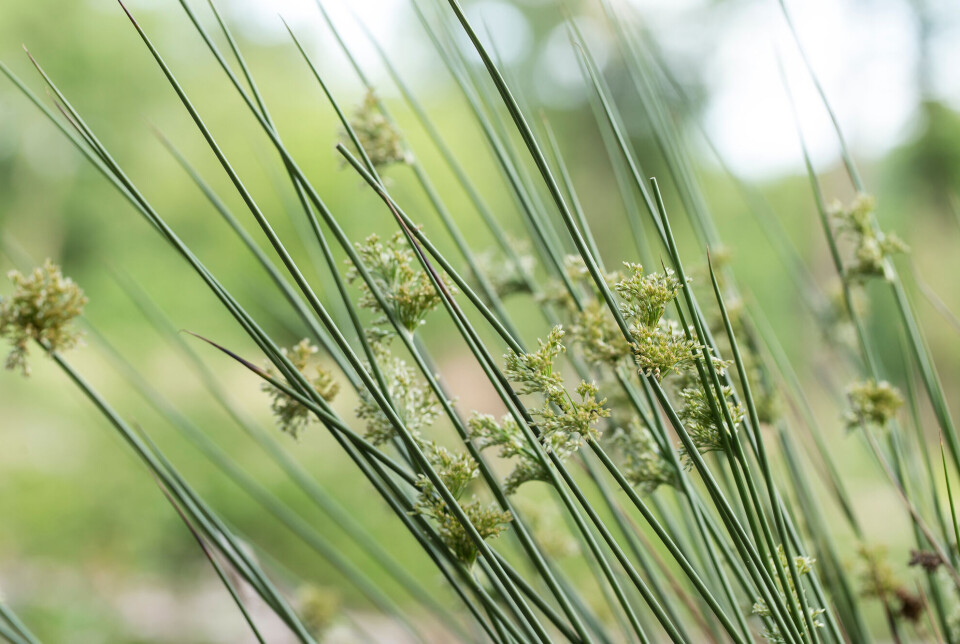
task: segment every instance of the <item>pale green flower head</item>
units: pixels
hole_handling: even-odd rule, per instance
[[[562,326],[556,325],[548,335],[546,341],[538,340],[539,348],[535,353],[522,353],[508,352],[505,356],[505,373],[509,379],[521,385],[518,389],[519,394],[542,393],[550,399],[562,398],[565,394],[562,376],[558,373],[554,373],[554,362],[558,355],[566,351],[562,341],[565,334]]]
[[[455,515],[439,497],[431,492],[428,483],[413,511],[434,521],[441,540],[460,561],[469,567],[477,561],[478,547]],[[460,507],[470,522],[484,540],[495,538],[502,533],[513,518],[510,512],[501,510],[493,506],[486,506],[474,499],[468,502],[458,501]]]
[[[846,393],[851,408],[844,416],[848,429],[853,430],[865,425],[869,425],[884,428],[893,420],[904,403],[903,398],[898,389],[886,381],[875,382],[871,380],[851,384]]]
[[[695,366],[697,354],[702,347],[694,340],[688,339],[681,326],[674,320],[661,319],[656,327],[632,325],[631,330],[634,337],[633,350],[635,360],[642,374],[655,377],[659,382],[672,373],[682,374]]]
[[[363,149],[374,166],[379,168],[398,163],[407,164],[412,161],[412,155],[406,147],[400,133],[381,111],[378,105],[378,99],[373,89],[368,89],[363,101],[356,109],[350,121],[350,125]],[[345,144],[353,143],[344,130],[341,137]]]
[[[334,399],[340,387],[331,374],[317,364],[313,357],[319,350],[308,339],[304,339],[295,346],[281,350],[297,370],[301,373],[323,400],[330,402]],[[271,397],[271,408],[277,423],[281,430],[296,438],[309,424],[314,417],[310,409],[298,400],[268,382],[261,383],[261,389]],[[266,370],[271,376],[278,377],[280,373],[272,363],[267,363]]]
[[[76,346],[80,334],[72,326],[74,319],[80,316],[87,301],[82,291],[70,278],[64,277],[59,267],[48,258],[42,267],[38,267],[30,275],[24,275],[14,270],[7,275],[16,287],[10,296],[0,299],[0,335],[12,343],[12,348],[6,359],[6,369],[18,369],[25,375],[29,375],[30,371],[27,361],[29,343],[36,340],[47,352],[61,352]]]
[[[505,373],[510,380],[520,385],[517,390],[520,394],[541,394],[544,398],[543,407],[530,409],[531,414],[537,418],[540,432],[539,439],[546,450],[564,458],[579,449],[584,440],[598,439],[600,434],[594,425],[602,418],[609,416],[610,411],[603,407],[605,399],[598,399],[598,388],[592,383],[581,381],[576,390],[579,401],[566,390],[562,376],[554,370],[554,362],[557,356],[565,350],[562,340],[564,333],[562,327],[558,325],[550,331],[546,341],[539,340],[539,349],[533,353],[507,352]]]
[[[846,277],[852,280],[861,281],[873,277],[887,278],[886,261],[891,255],[909,252],[909,248],[896,234],[879,231],[874,224],[875,199],[871,195],[859,194],[849,206],[845,206],[837,199],[828,207],[828,214],[834,221],[838,232],[847,234],[854,244],[853,261],[846,269]]]
[[[622,299],[621,311],[626,319],[644,327],[653,328],[657,327],[665,312],[666,306],[675,299],[684,284],[674,274],[671,269],[665,269],[665,273],[653,273],[644,275],[642,265],[624,262],[627,276],[615,285],[616,290]]]
[[[594,364],[615,365],[632,355],[631,347],[604,303],[599,300],[591,300],[576,314],[570,335],[580,348],[586,360]]]
[[[455,452],[427,440],[423,446],[428,459],[445,485],[454,497],[459,498],[466,491],[467,487],[477,476],[479,467],[477,462],[467,452]]]
[[[384,244],[377,235],[370,235],[364,242],[355,244],[358,254],[389,309],[388,313],[392,314],[407,331],[413,332],[423,324],[426,316],[442,302],[442,297],[435,287],[430,277],[420,266],[402,231],[398,231]],[[346,276],[348,283],[359,282],[362,294],[358,301],[359,306],[378,312],[383,312],[377,300],[361,277],[357,268],[348,262],[350,266]],[[453,286],[443,277],[444,284],[448,291],[455,292]]]
[[[423,430],[431,426],[442,413],[441,405],[433,393],[417,376],[415,370],[402,359],[383,352],[380,361],[380,368],[387,385],[387,393],[392,407],[405,427],[418,441]],[[363,388],[355,412],[358,418],[366,423],[365,437],[376,445],[385,444],[397,436],[396,429],[379,404],[367,390]]]
[[[504,492],[509,495],[514,493],[524,483],[531,481],[549,481],[549,476],[538,459],[533,447],[526,439],[517,423],[509,416],[505,416],[498,422],[493,416],[476,413],[468,420],[468,435],[479,451],[491,447],[500,447],[499,454],[502,458],[515,460],[515,467],[504,481]]]
[[[678,394],[685,404],[678,412],[686,430],[699,453],[724,450],[724,432],[730,434],[725,418],[718,419],[711,408],[705,392],[700,385],[683,388]],[[728,387],[722,387],[723,400],[734,426],[734,430],[738,429],[744,417],[744,409],[733,401],[733,391]],[[691,463],[691,459],[685,448],[681,448],[680,453],[688,467]]]
[[[615,430],[611,440],[622,461],[621,469],[625,477],[633,486],[643,493],[650,494],[663,484],[673,485],[675,481],[675,474],[671,465],[661,452],[648,428],[642,425],[636,417],[632,417],[626,425]]]

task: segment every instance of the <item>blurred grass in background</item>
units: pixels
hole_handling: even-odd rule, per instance
[[[50,365],[36,359],[30,380],[0,373],[0,587],[42,638],[54,641],[132,641],[134,622],[143,641],[231,641],[232,635],[189,624],[143,628],[153,608],[186,598],[229,612],[229,599],[214,590],[204,599],[200,579],[215,585],[200,552],[149,478],[103,421]],[[19,243],[33,258],[55,257],[91,297],[85,316],[167,397],[234,456],[235,461],[306,516],[351,558],[359,550],[334,526],[325,524],[276,467],[211,402],[190,367],[148,323],[110,274],[124,274],[142,287],[179,327],[213,337],[259,363],[254,348],[184,264],[172,260],[167,247],[9,84],[0,86],[0,234]],[[28,79],[33,71],[16,46],[26,43],[175,229],[275,336],[296,343],[304,331],[249,256],[152,132],[155,127],[182,151],[237,213],[243,212],[233,191],[118,7],[109,0],[6,2],[0,10],[0,57]],[[960,116],[932,92],[919,91],[910,120],[898,138],[864,164],[869,185],[876,187],[882,226],[899,232],[911,246],[918,276],[954,311],[960,311],[960,227],[954,192],[960,184]],[[701,72],[703,44],[684,56],[674,42],[665,55],[694,101],[694,112],[676,111],[701,158],[700,177],[740,281],[769,318],[818,405],[821,422],[839,453],[848,440],[833,406],[845,383],[821,377],[833,360],[789,280],[783,263],[749,212],[747,202],[697,133],[716,85]],[[353,174],[341,168],[332,147],[338,136],[335,119],[291,44],[260,21],[277,20],[270,12],[251,13],[252,2],[221,3],[245,36],[242,46],[289,146],[352,240],[393,229],[387,214]],[[546,102],[605,258],[633,258],[607,162],[583,92],[543,77],[536,60],[555,45],[553,4],[484,2],[476,6],[499,18],[507,42],[522,41],[512,70],[535,102]],[[270,147],[174,1],[152,0],[134,5],[223,146],[282,237],[293,240],[301,230],[288,216],[293,196],[266,157]],[[334,571],[236,489],[143,402],[93,345],[72,358],[125,415],[144,425],[194,484],[241,531],[305,575],[327,585],[342,585]],[[491,205],[518,237],[523,235],[512,204],[474,126],[463,127],[465,105],[427,51],[422,34],[401,1],[388,3],[391,22],[377,21],[377,2],[360,2],[356,9],[390,38],[384,43]],[[792,172],[759,173],[749,189],[768,203],[825,291],[836,286],[806,179],[795,165]],[[482,248],[486,230],[371,56],[362,56],[412,142],[474,248]],[[369,507],[365,485],[326,433],[314,430],[297,441],[281,436],[291,453],[349,508]],[[309,43],[343,105],[357,103],[363,93],[307,0],[292,26]],[[893,497],[874,493],[879,474],[871,463],[839,458],[857,504],[863,504],[867,532],[893,544],[908,535],[907,523],[891,527],[881,509]],[[426,341],[444,360],[441,371],[466,408],[494,411],[496,403],[469,386],[476,376],[442,321],[432,325]],[[960,386],[955,329],[927,303],[918,303],[947,393]],[[199,345],[238,403],[273,432],[267,401],[253,377]],[[389,172],[394,196],[430,231],[442,251],[453,249],[404,167]],[[705,31],[720,43],[731,14],[756,10],[757,2],[692,3],[685,9],[693,22],[710,13],[720,18]],[[648,174],[664,175],[660,158],[642,122],[630,123]],[[389,531],[394,523],[386,512],[367,512],[355,517],[375,533]],[[822,156],[825,194],[849,200],[833,173],[829,154]],[[403,561],[427,560],[405,534],[390,545]],[[612,56],[605,69],[615,89],[623,73]],[[890,313],[882,296],[868,318],[879,321]],[[307,276],[321,293],[330,287],[322,271]],[[342,395],[335,407],[349,419],[354,401]],[[898,338],[892,336],[883,360],[896,363]],[[510,37],[510,18],[524,17],[522,36]],[[923,26],[925,6],[902,3]],[[689,249],[696,242],[682,223],[678,235]],[[723,140],[723,124],[713,121],[707,132]],[[355,558],[370,575],[381,575],[368,560]],[[292,246],[298,260],[311,261],[307,249]],[[592,36],[603,38],[602,19],[597,15]],[[537,327],[519,330],[529,338],[545,332]],[[425,564],[421,575],[429,582],[435,573]],[[923,64],[917,64],[917,83],[923,86]],[[784,93],[772,78],[770,96]],[[658,19],[657,4],[643,9]],[[787,110],[779,97],[770,109]],[[667,29],[654,39],[671,41]]]

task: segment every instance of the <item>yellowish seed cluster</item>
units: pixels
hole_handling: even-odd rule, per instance
[[[316,364],[312,358],[319,351],[309,340],[305,339],[291,348],[282,350],[284,354],[298,371],[302,374],[323,400],[331,402],[339,391],[339,385],[333,378],[331,374]],[[281,430],[295,437],[308,425],[313,417],[311,410],[298,400],[268,382],[264,382],[260,388],[271,396],[271,409]],[[274,377],[278,376],[278,372],[272,364],[267,364],[267,371]]]
[[[441,303],[442,299],[429,276],[419,265],[402,232],[398,231],[389,241],[384,242],[376,235],[371,235],[362,243],[356,244],[358,255],[388,307],[387,313],[395,317],[400,324],[410,332],[415,331],[424,321],[425,317]],[[358,303],[361,307],[378,312],[383,312],[376,298],[362,278],[358,269],[351,264],[346,276],[349,283],[360,282],[363,293]],[[445,287],[452,293],[456,290],[443,278]]]
[[[875,227],[873,214],[875,206],[875,200],[871,195],[859,194],[850,205],[846,206],[835,200],[827,212],[834,221],[838,231],[850,237],[854,245],[853,260],[846,269],[846,277],[852,280],[859,281],[872,277],[886,277],[886,261],[891,255],[908,252],[910,248],[898,237],[892,233],[884,233]]]
[[[411,157],[400,134],[379,108],[379,101],[374,91],[370,88],[350,120],[350,125],[363,149],[374,166],[383,167],[398,163],[410,163]],[[343,131],[342,136],[346,143],[350,143],[348,135]]]
[[[898,389],[886,381],[869,380],[852,384],[847,390],[847,397],[851,408],[844,417],[849,430],[857,429],[864,425],[869,425],[884,428],[895,418],[897,413],[904,403],[903,398]]]
[[[8,340],[13,346],[6,360],[6,369],[18,369],[26,376],[30,371],[27,361],[29,343],[36,340],[47,352],[60,352],[71,348],[76,345],[80,334],[73,328],[72,323],[82,312],[87,300],[82,291],[70,278],[64,277],[60,268],[48,259],[42,267],[38,267],[30,275],[24,275],[14,270],[7,275],[15,285],[15,290],[10,296],[0,300],[0,335]]]

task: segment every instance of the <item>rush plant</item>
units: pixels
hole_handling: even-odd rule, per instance
[[[480,29],[468,20],[458,0],[410,0],[421,30],[415,37],[431,44],[463,101],[462,123],[478,129],[515,208],[496,214],[484,192],[401,76],[399,61],[374,43],[386,70],[470,204],[454,218],[447,186],[432,177],[321,3],[316,6],[363,89],[360,106],[342,105],[291,30],[291,43],[339,119],[329,140],[364,205],[331,208],[282,135],[230,26],[212,3],[202,18],[188,0],[179,0],[190,22],[272,148],[272,160],[294,198],[301,239],[283,239],[226,154],[174,69],[131,11],[120,5],[258,228],[248,232],[196,169],[172,151],[249,252],[249,270],[267,272],[305,340],[288,349],[177,233],[37,60],[32,60],[52,99],[44,100],[0,62],[1,70],[163,239],[256,346],[259,354],[179,332],[135,285],[123,286],[152,323],[194,364],[210,395],[332,522],[340,527],[403,593],[381,588],[312,524],[237,466],[228,452],[185,417],[91,327],[88,333],[142,395],[273,520],[283,523],[358,590],[366,606],[399,623],[411,641],[578,642],[857,642],[960,638],[960,558],[950,484],[960,472],[960,441],[926,340],[895,262],[908,247],[878,226],[877,211],[844,144],[843,153],[854,201],[829,205],[808,156],[812,225],[821,225],[844,297],[832,305],[798,259],[788,266],[803,298],[847,364],[836,372],[852,374],[850,388],[834,392],[841,406],[828,440],[810,409],[809,396],[757,305],[741,291],[735,270],[717,261],[727,250],[697,182],[687,139],[671,115],[677,90],[626,2],[599,0],[634,99],[662,151],[668,176],[653,181],[642,170],[612,93],[571,17],[568,24],[622,208],[618,224],[636,244],[629,257],[603,257],[590,226],[596,214],[581,199],[549,120],[533,112]],[[11,289],[0,301],[0,333],[13,347],[6,366],[27,373],[31,343],[49,356],[141,458],[199,544],[257,639],[265,638],[247,604],[253,592],[301,642],[321,640],[340,599],[271,564],[269,543],[252,548],[196,491],[142,429],[123,419],[68,361],[86,298],[50,261],[30,275],[12,273]],[[368,533],[290,452],[308,432],[329,432],[364,479],[369,506],[391,513],[393,530],[421,546],[443,586],[435,593],[391,549],[392,535]],[[848,493],[833,440],[847,440],[876,462],[896,497],[914,536],[911,581],[894,581],[887,555],[876,549]],[[423,334],[443,323],[498,409],[471,409],[459,404]],[[878,359],[880,337],[853,300],[891,296],[898,316],[880,321],[904,338],[903,370],[891,372]],[[218,375],[228,369],[258,380],[277,426],[263,429],[230,402]],[[340,223],[356,216],[391,222],[392,236],[351,239]],[[0,635],[16,643],[37,640],[13,612],[0,603]],[[310,244],[329,288],[319,291],[289,247]],[[429,228],[396,187],[418,186],[441,226]],[[947,448],[935,459],[917,409],[928,402]],[[703,252],[681,252],[672,229],[680,221],[690,225]],[[494,246],[478,248],[459,228],[470,217],[485,227]],[[776,244],[791,248],[772,213],[757,212]],[[844,564],[850,539],[860,546],[860,573]],[[836,331],[838,321],[853,327],[855,343],[847,345]],[[528,237],[516,242],[506,220],[520,221]],[[549,535],[539,530],[542,515],[558,518]],[[538,311],[535,323],[518,324],[518,311]],[[668,213],[661,188],[683,206]],[[352,415],[333,402],[355,400]],[[572,545],[558,555],[558,532]]]

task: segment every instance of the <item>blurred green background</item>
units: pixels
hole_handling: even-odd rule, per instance
[[[239,641],[243,627],[187,532],[131,452],[55,367],[35,354],[31,378],[0,374],[0,590],[40,636],[51,641]],[[769,204],[824,292],[835,286],[780,81],[769,65],[775,47],[783,52],[827,196],[851,199],[828,124],[771,2],[638,2],[637,13],[691,100],[690,110],[676,107],[731,260],[750,298],[765,312],[806,382],[823,427],[839,453],[854,441],[843,433],[837,403],[842,385],[819,376],[835,362],[789,280],[784,263],[756,225],[744,198],[699,134],[700,123],[756,199]],[[178,327],[204,334],[260,363],[260,355],[186,265],[10,83],[0,81],[0,233],[35,259],[55,258],[91,298],[85,317],[156,387],[263,483],[298,509],[350,557],[358,550],[335,526],[327,524],[274,465],[213,405],[190,366],[149,324],[115,279],[119,273],[141,286]],[[798,24],[876,195],[882,224],[905,238],[914,251],[902,264],[907,275],[915,273],[953,312],[960,311],[960,231],[956,198],[960,167],[959,91],[948,72],[960,11],[938,2],[863,2],[796,6]],[[158,129],[189,158],[261,243],[262,236],[119,7],[111,0],[9,0],[0,6],[0,58],[37,90],[42,86],[19,46],[25,43],[167,221],[274,335],[291,345],[305,333],[268,280],[153,133]],[[310,1],[222,0],[223,5],[283,136],[352,240],[391,230],[389,214],[335,155],[338,126],[334,114],[279,24],[278,9],[303,39],[344,106],[356,105],[363,93]],[[527,100],[547,107],[608,266],[634,257],[597,130],[552,2],[519,1],[470,3],[486,20]],[[517,213],[473,120],[403,1],[327,3],[400,121],[411,147],[426,166],[475,249],[492,245],[481,222],[389,82],[344,6],[351,3],[384,45],[507,229],[522,237]],[[146,0],[130,3],[269,218],[305,267],[318,259],[302,221],[291,219],[293,200],[267,141],[174,0]],[[229,521],[287,566],[320,585],[343,586],[335,571],[238,491],[142,401],[88,333],[86,344],[68,357],[121,412],[151,434],[193,483]],[[285,447],[377,535],[390,535],[391,550],[431,585],[439,586],[425,558],[397,526],[329,437],[315,427],[298,441],[279,436]],[[647,174],[666,174],[596,5],[582,2],[583,25],[624,108]],[[496,413],[493,396],[471,385],[477,372],[439,314],[424,333],[462,407]],[[893,498],[872,486],[880,477],[861,450],[841,460],[867,525],[880,541],[899,544],[908,532],[879,510]],[[914,296],[956,414],[960,370],[955,329],[916,289]],[[195,343],[237,403],[273,433],[267,401],[253,378],[227,359]],[[445,251],[454,249],[405,167],[388,172],[395,196]],[[869,319],[895,365],[898,339],[882,324],[892,313],[884,291],[873,303]],[[677,227],[692,258],[700,253],[680,214]],[[318,292],[331,293],[323,271],[307,271]],[[679,214],[681,205],[665,179],[668,208]],[[336,408],[350,418],[354,400],[344,394]],[[546,333],[528,314],[527,338]],[[376,566],[358,556],[359,566],[379,578]],[[344,587],[348,607],[357,599]]]

